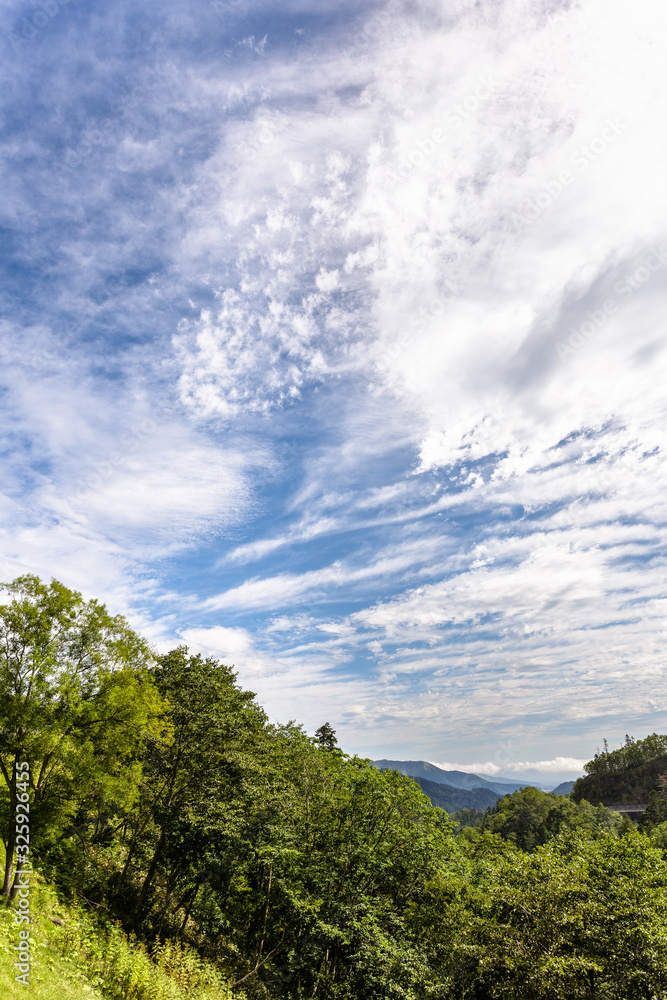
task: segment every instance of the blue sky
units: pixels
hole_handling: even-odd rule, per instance
[[[374,757],[419,758],[491,773],[530,774],[548,781],[576,774],[602,740],[665,730],[665,416],[667,252],[666,132],[661,125],[667,70],[661,43],[666,16],[660,1],[416,0],[383,4],[231,1],[153,4],[44,1],[0,8],[2,103],[0,406],[2,442],[0,568],[6,580],[29,570],[100,597],[164,650],[179,642],[232,663],[274,719],[333,724],[345,749]]]

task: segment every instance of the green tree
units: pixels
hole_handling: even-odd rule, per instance
[[[315,736],[321,748],[328,750],[334,750],[337,746],[336,732],[328,722],[326,722],[315,731]]]
[[[633,830],[621,838],[606,834],[598,839],[582,838],[576,833],[564,834],[526,854],[487,831],[470,849],[468,869],[446,872],[432,880],[425,901],[412,912],[411,931],[424,945],[430,981],[423,995],[430,997],[473,1000],[585,1000],[637,1000],[667,995],[667,863],[646,837]]]
[[[581,931],[577,946],[586,952],[589,960],[595,967],[595,975],[590,978],[598,996],[624,1000],[665,996],[667,988],[667,861],[646,836],[633,829],[620,838],[606,836],[584,849],[588,892],[586,905],[579,915]]]
[[[246,966],[238,981],[245,987],[289,997],[384,998],[410,997],[422,981],[425,969],[418,941],[409,942],[404,921],[410,905],[421,900],[423,889],[448,853],[455,850],[451,824],[443,811],[432,807],[415,782],[395,772],[380,772],[369,762],[337,753],[325,753],[297,727],[287,727],[274,733],[275,742],[271,757],[275,769],[272,781],[247,832],[246,849],[211,890],[219,908],[219,926],[224,926],[232,952],[245,956]]]
[[[482,819],[481,827],[496,833],[515,844],[523,851],[530,851],[564,832],[576,830],[594,837],[606,832],[620,832],[622,825],[622,817],[603,806],[593,808],[586,800],[576,804],[568,797],[543,792],[533,787],[527,787],[503,797]]]
[[[155,707],[155,691],[144,671],[152,657],[148,645],[133,632],[121,616],[111,617],[100,602],[88,600],[54,580],[48,586],[30,574],[0,587],[9,599],[0,606],[0,774],[3,779],[0,830],[5,849],[3,896],[13,897],[21,864],[20,860],[14,873],[16,786],[16,764],[27,762],[30,772],[30,835],[32,848],[59,836],[78,835],[93,822],[103,827],[112,800],[130,803],[137,781],[136,749]],[[81,825],[72,822],[77,814],[85,813]]]
[[[164,733],[150,741],[145,755],[141,797],[125,831],[125,859],[112,887],[116,908],[122,913],[134,912],[134,926],[152,927],[156,933],[162,933],[166,921],[173,925],[177,913],[181,928],[187,923],[200,891],[221,864],[225,869],[236,851],[253,799],[261,797],[265,761],[267,716],[256,703],[254,693],[238,688],[234,671],[215,660],[189,654],[184,646],[159,657],[151,676],[164,701]]]
[[[667,756],[667,735],[661,735],[654,733],[642,740],[636,740],[626,735],[625,744],[617,750],[609,751],[606,739],[603,753],[596,753],[593,759],[584,765],[584,770],[587,775],[606,774],[621,774],[631,768],[638,767],[654,759]],[[578,779],[577,785],[585,783],[585,779]]]

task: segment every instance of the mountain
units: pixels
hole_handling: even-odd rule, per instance
[[[455,770],[445,770],[425,761],[395,761],[384,759],[372,762],[374,766],[381,770],[391,769],[403,774],[460,789],[486,788],[491,790],[502,796],[527,786],[528,782],[516,782],[506,779],[498,779],[490,780],[471,773]]]
[[[569,794],[572,790],[574,786],[574,781],[565,781],[560,783],[557,787],[552,790],[552,794],[565,795]]]
[[[455,812],[462,809],[470,809],[484,811],[495,804],[500,797],[497,793],[490,789],[484,788],[461,789],[453,786],[419,777],[414,777],[422,790],[429,798],[432,804],[444,809],[449,813]]]

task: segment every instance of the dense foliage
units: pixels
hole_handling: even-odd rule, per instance
[[[584,767],[586,774],[617,774],[625,772],[629,769],[638,767],[660,757],[667,757],[667,736],[654,733],[642,740],[635,740],[627,735],[625,745],[615,750],[609,751],[605,743],[605,749],[601,752],[596,752],[593,760],[587,763]]]
[[[645,739],[636,741],[627,736],[625,746],[610,752],[605,744],[604,751],[595,755],[594,759],[585,765],[586,775],[576,781],[571,795],[576,801],[585,800],[606,805],[621,804],[636,804],[644,807],[650,802],[653,822],[661,811],[655,802],[656,797],[663,801],[667,796],[667,736],[654,733]]]
[[[119,618],[60,585],[25,576],[6,587],[6,603],[0,606],[0,831],[6,849],[4,895],[10,901],[18,881],[12,819],[16,797],[14,762],[30,763],[31,855],[62,895],[121,922],[158,959],[166,954],[197,954],[216,965],[234,995],[334,1000],[447,998],[602,998],[667,997],[667,816],[656,798],[653,818],[643,832],[605,808],[528,788],[504,797],[487,814],[468,813],[458,825],[430,802],[413,779],[343,753],[328,722],[311,738],[297,724],[271,725],[252,693],[242,690],[230,668],[180,647],[159,657]]]
[[[482,828],[498,834],[524,851],[530,851],[536,846],[545,844],[562,832],[577,831],[593,836],[608,832],[619,832],[623,827],[623,819],[620,814],[611,811],[602,806],[594,808],[586,801],[577,804],[568,798],[560,795],[544,793],[533,787],[528,787],[499,800],[495,807],[484,815],[480,824]]]

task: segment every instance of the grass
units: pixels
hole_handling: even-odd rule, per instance
[[[19,927],[14,921],[14,910],[6,906],[0,908],[0,1000],[29,997],[33,1000],[231,1000],[232,992],[220,972],[190,949],[179,944],[167,942],[157,948],[152,959],[141,944],[129,939],[116,925],[99,926],[81,907],[60,902],[54,890],[36,873],[31,880],[30,899],[31,924],[30,928],[31,966],[29,987],[15,981],[17,970],[13,967]],[[243,994],[234,993],[235,1000],[243,1000]]]
[[[0,1000],[24,1000],[28,996],[33,1000],[102,1000],[102,994],[82,975],[74,956],[64,954],[56,932],[63,931],[43,916],[34,917],[38,896],[40,905],[47,904],[49,913],[54,916],[68,916],[54,899],[36,884],[31,893],[31,906],[34,919],[30,927],[31,937],[31,970],[29,987],[15,981],[16,970],[13,965],[17,955],[13,948],[18,942],[18,926],[14,920],[14,911],[4,906],[0,911]]]

